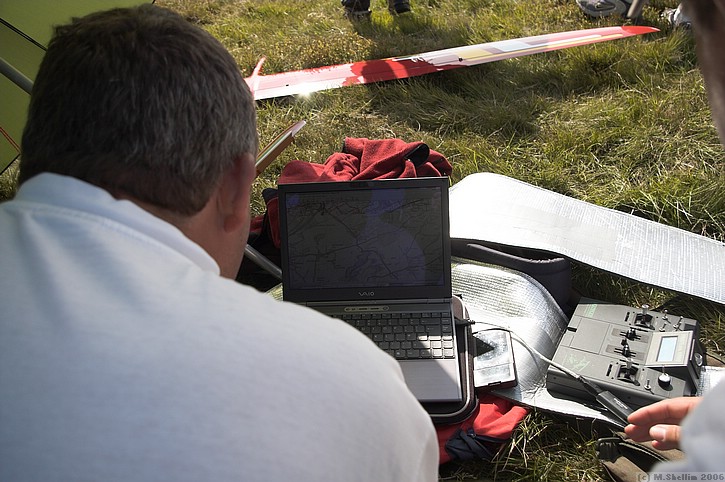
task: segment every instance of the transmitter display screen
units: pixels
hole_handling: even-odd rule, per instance
[[[652,334],[652,340],[646,355],[645,364],[646,366],[686,367],[692,354],[694,346],[692,331],[678,331],[676,332],[656,332]]]
[[[664,336],[661,340],[659,347],[657,358],[657,362],[670,362],[674,361],[675,357],[676,350],[678,338],[677,336]]]

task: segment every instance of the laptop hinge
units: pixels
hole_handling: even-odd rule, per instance
[[[348,301],[330,301],[302,302],[297,304],[309,307],[323,307],[349,305],[361,306],[370,305],[399,305],[422,304],[444,304],[451,303],[451,298],[442,298],[438,299],[420,299],[398,300],[384,300]]]

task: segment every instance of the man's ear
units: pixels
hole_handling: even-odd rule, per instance
[[[219,188],[217,201],[222,224],[224,231],[230,233],[236,231],[241,227],[247,228],[249,221],[249,211],[251,188],[256,174],[253,155],[246,153],[234,160],[233,164],[224,172]]]

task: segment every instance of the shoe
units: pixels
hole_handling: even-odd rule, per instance
[[[665,9],[661,16],[663,18],[671,24],[673,28],[681,28],[688,29],[692,28],[692,24],[690,19],[682,12],[681,4],[675,9]]]
[[[351,21],[366,21],[370,20],[371,16],[371,10],[362,10],[358,11],[346,8],[344,12],[344,17]]]
[[[631,2],[624,0],[577,0],[577,3],[581,10],[591,17],[601,17],[615,15],[626,15],[631,5]]]
[[[400,14],[405,13],[411,11],[411,6],[410,8],[409,0],[388,0],[388,9],[391,14]]]
[[[344,17],[352,21],[358,21],[369,20],[372,12],[369,10],[370,0],[341,0],[341,3],[344,8]]]

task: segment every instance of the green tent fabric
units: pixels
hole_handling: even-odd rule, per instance
[[[29,100],[29,96],[26,90],[34,78],[51,36],[55,25],[66,23],[73,17],[82,16],[92,12],[117,7],[137,5],[145,2],[138,0],[65,0],[61,2],[54,0],[3,0],[0,4],[0,68],[0,96],[3,100],[0,104],[0,174],[19,156],[20,139],[25,121]]]

